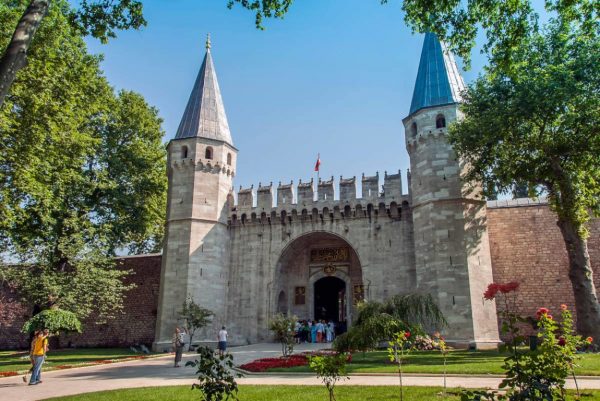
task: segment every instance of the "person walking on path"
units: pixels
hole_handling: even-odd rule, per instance
[[[218,346],[219,356],[223,356],[226,350],[227,346],[227,342],[228,334],[225,326],[222,326],[222,327],[218,334]]]
[[[45,356],[48,350],[48,331],[46,330],[44,331],[38,331],[37,334],[32,343],[31,352],[31,359],[33,363],[33,367],[30,381],[28,385],[36,385],[42,383],[41,376],[41,372],[42,366],[44,362]]]
[[[183,350],[185,345],[185,329],[176,326],[172,342],[174,346],[175,350],[175,356],[174,367],[180,367],[179,363],[181,362]]]

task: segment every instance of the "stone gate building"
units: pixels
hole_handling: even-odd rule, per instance
[[[268,340],[268,320],[279,312],[312,319],[328,319],[351,325],[356,316],[356,303],[364,299],[381,301],[394,295],[414,292],[429,293],[435,298],[449,322],[448,341],[483,348],[496,345],[499,340],[495,304],[482,301],[481,294],[493,278],[486,222],[486,204],[460,181],[461,166],[446,139],[448,125],[460,117],[458,105],[464,84],[452,55],[433,34],[426,34],[411,106],[404,121],[406,147],[410,157],[410,171],[406,173],[408,193],[403,193],[401,173],[384,174],[381,192],[379,174],[367,176],[326,180],[242,188],[237,193],[237,203],[232,189],[238,151],[233,143],[208,43],[206,54],[175,137],[168,145],[168,175],[169,183],[166,240],[163,252],[154,349],[168,349],[181,305],[188,296],[215,313],[214,326],[206,331],[205,338],[211,340],[218,326],[227,325],[236,344]],[[357,185],[362,185],[362,198],[357,198]]]

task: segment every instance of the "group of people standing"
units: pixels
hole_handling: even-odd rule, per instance
[[[335,331],[336,327],[334,321],[320,320],[298,320],[295,325],[295,335],[296,343],[317,343],[332,342],[335,337]]]

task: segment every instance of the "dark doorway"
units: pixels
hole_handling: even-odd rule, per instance
[[[335,277],[325,277],[315,282],[314,287],[314,315],[316,320],[331,320],[337,323],[345,320],[345,294],[346,286],[344,281]]]

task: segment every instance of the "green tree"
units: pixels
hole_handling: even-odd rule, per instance
[[[185,319],[187,327],[189,331],[190,341],[190,347],[193,343],[193,338],[196,332],[210,323],[214,314],[213,312],[196,304],[191,296],[189,296],[184,303],[181,313],[181,317]]]
[[[155,249],[160,245],[166,200],[165,151],[162,142],[161,121],[155,109],[147,105],[141,95],[124,91],[116,96],[99,69],[100,57],[88,55],[81,33],[73,27],[64,12],[66,2],[58,2],[51,7],[30,48],[28,68],[20,72],[0,116],[0,252],[16,263],[2,267],[4,274],[36,312],[54,307],[73,312],[82,319],[94,312],[100,321],[119,312],[123,304],[123,293],[130,288],[122,279],[128,272],[116,268],[113,256],[117,250],[127,248],[141,251]],[[0,7],[0,44],[10,41],[8,26],[19,18],[18,10],[10,7]]]
[[[403,0],[399,1],[383,0],[373,0],[382,3],[400,3],[406,24],[417,32],[434,32],[449,45],[451,49],[469,64],[470,53],[474,46],[478,30],[482,29],[486,34],[485,51],[501,60],[504,66],[509,68],[512,64],[512,49],[525,39],[530,32],[538,28],[538,16],[530,0],[509,1],[495,0],[474,0],[466,2],[459,0]],[[567,21],[580,21],[588,33],[595,33],[599,9],[596,0],[578,0],[574,1],[548,0],[544,3],[546,13],[560,13]],[[237,4],[255,13],[257,28],[264,29],[263,22],[265,18],[283,18],[293,5],[294,0],[226,0],[229,8]]]
[[[336,383],[341,380],[348,379],[346,375],[346,364],[348,359],[348,355],[344,353],[337,353],[333,355],[313,356],[309,357],[309,367],[317,374],[317,378],[320,378],[328,391],[329,397],[329,401],[335,401],[336,399],[334,393]]]
[[[587,244],[588,231],[587,224],[592,214],[598,215],[600,211],[600,105],[600,42],[597,35],[589,35],[585,25],[556,18],[551,21],[543,33],[533,33],[526,42],[514,49],[515,68],[510,71],[500,68],[493,60],[486,74],[469,86],[462,108],[466,118],[451,127],[449,139],[458,155],[468,167],[467,181],[482,182],[484,188],[495,188],[501,192],[509,193],[514,182],[525,184],[531,196],[547,195],[549,203],[557,215],[557,222],[564,240],[569,260],[569,275],[574,292],[578,330],[585,335],[600,336],[600,311]]]
[[[134,28],[134,30],[146,25],[142,12],[142,3],[137,0],[78,0],[78,8],[72,8],[62,0],[1,0],[0,6],[5,13],[6,9],[18,11],[20,18],[9,25],[13,29],[12,36],[4,49],[0,64],[0,108],[2,106],[18,71],[26,65],[30,46],[42,22],[53,5],[58,5],[72,27],[85,35],[90,35],[104,42],[116,36],[115,30]]]

